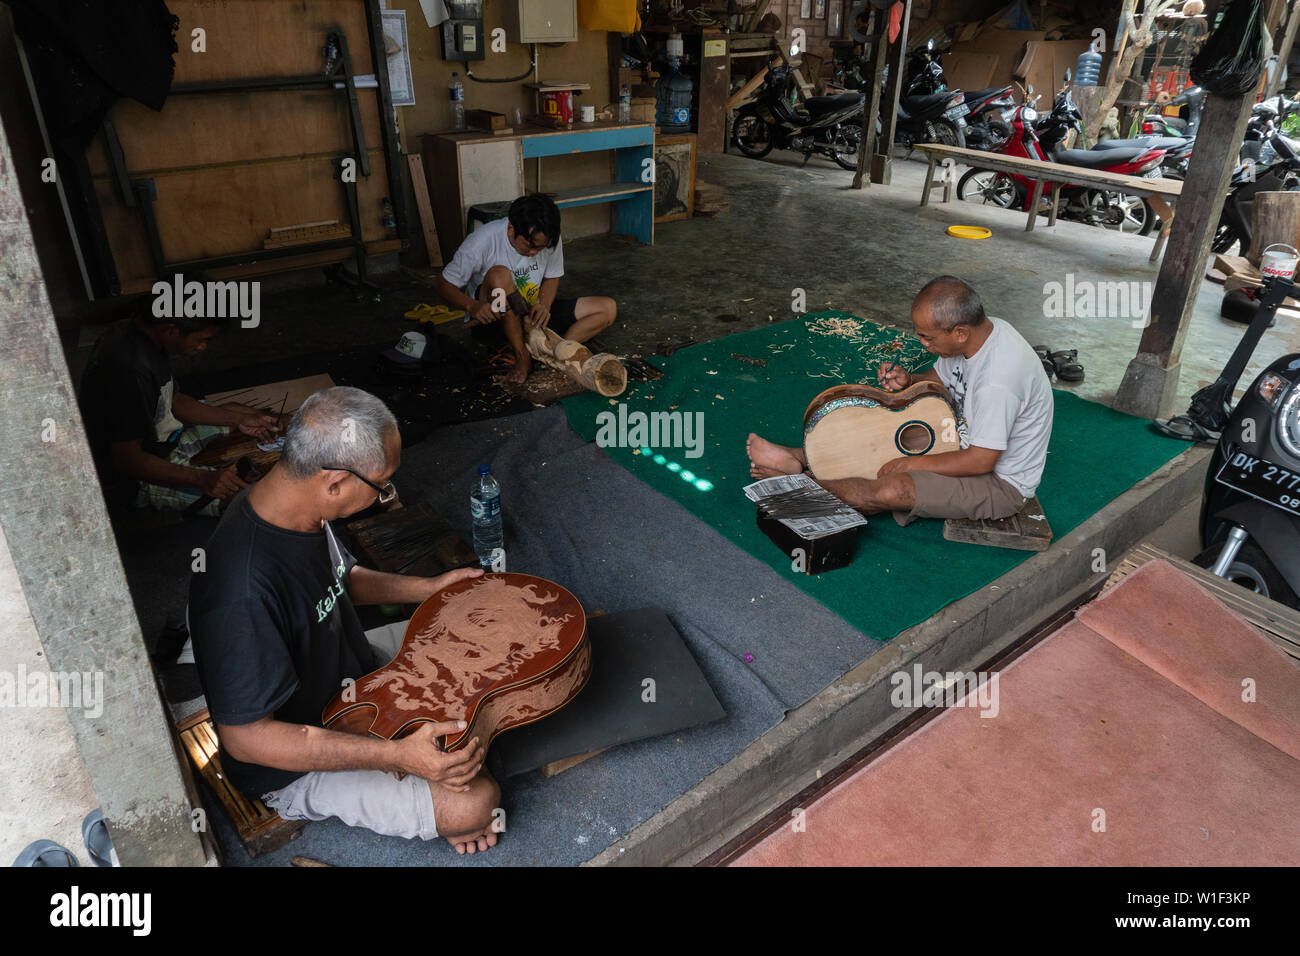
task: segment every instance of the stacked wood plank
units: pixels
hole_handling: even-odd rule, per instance
[[[694,211],[695,215],[713,216],[730,209],[730,204],[725,199],[725,193],[722,187],[697,180],[695,184],[695,192]]]

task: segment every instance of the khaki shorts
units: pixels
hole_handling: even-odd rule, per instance
[[[917,518],[1000,519],[1016,514],[1028,499],[1012,485],[992,473],[986,475],[954,477],[923,471],[909,471],[915,487],[916,503],[910,512],[893,512],[898,523],[905,526]]]
[[[432,796],[428,780],[409,774],[399,782],[393,774],[377,770],[311,771],[287,786],[263,796],[263,803],[287,820],[322,820],[335,816],[349,826],[361,827],[382,835],[431,840],[438,836]]]
[[[430,840],[438,836],[432,796],[428,780],[410,774],[400,781],[392,774],[377,770],[311,771],[287,786],[263,796],[263,802],[286,819],[321,820],[336,816],[349,826],[361,827],[383,835]],[[401,621],[367,631],[365,636],[382,661],[391,660],[399,650],[408,621]]]

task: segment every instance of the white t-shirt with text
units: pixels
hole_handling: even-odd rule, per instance
[[[1033,496],[1042,477],[1054,415],[1054,401],[1051,386],[1039,356],[1013,326],[1001,319],[990,317],[994,329],[973,357],[937,358],[934,368],[951,395],[958,414],[958,431],[962,447],[975,446],[1002,451],[993,472],[1027,497]]]
[[[545,278],[560,278],[564,273],[562,240],[552,249],[545,249],[531,257],[519,253],[510,242],[507,232],[508,219],[499,219],[478,228],[469,235],[457,250],[451,262],[443,269],[442,277],[472,298],[476,297],[479,288],[490,269],[496,266],[506,266],[514,277],[516,289],[530,305],[536,304],[540,296],[540,285]]]

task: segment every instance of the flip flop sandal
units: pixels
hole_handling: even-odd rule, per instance
[[[463,310],[455,310],[444,304],[440,304],[436,307],[421,303],[404,314],[406,318],[421,322],[433,324],[439,324],[463,318],[467,313]]]
[[[38,840],[23,849],[13,864],[13,867],[78,867],[79,863],[74,855],[64,847],[50,840]]]
[[[1077,360],[1077,349],[1071,349],[1052,352],[1048,355],[1048,359],[1052,365],[1058,379],[1065,382],[1075,383],[1083,381],[1085,377],[1084,368]]]
[[[1039,345],[1033,347],[1034,352],[1037,354],[1042,362],[1044,370],[1050,381],[1053,377],[1055,373],[1055,368],[1050,359],[1050,349],[1045,346]]]
[[[82,833],[86,848],[96,865],[102,867],[112,867],[114,863],[115,851],[100,809],[96,809],[85,817],[82,824]]]
[[[1220,437],[1220,433],[1206,428],[1188,416],[1184,414],[1168,419],[1156,419],[1153,424],[1156,429],[1170,437],[1191,441],[1204,441],[1212,444],[1217,443]]]

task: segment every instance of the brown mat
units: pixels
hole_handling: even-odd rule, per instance
[[[982,717],[972,696],[966,706],[951,708],[806,808],[801,832],[788,823],[739,858],[736,865],[1292,865],[1300,855],[1300,821],[1293,809],[1300,787],[1300,761],[1293,758],[1296,730],[1286,730],[1287,709],[1279,701],[1263,716],[1229,718],[1077,619],[999,674],[996,716]],[[1189,603],[1201,615],[1194,632],[1205,634],[1234,680],[1241,667],[1256,671],[1258,683],[1271,697],[1285,689],[1291,663],[1269,647],[1272,657],[1258,651],[1225,609]],[[1081,616],[1119,634],[1127,617],[1149,622],[1134,605],[1163,610],[1171,603],[1155,586],[1171,586],[1158,569],[1142,585],[1112,589]],[[1125,640],[1153,659],[1162,644],[1160,630]],[[1194,682],[1206,696],[1227,699],[1204,673]],[[1281,741],[1281,748],[1251,732],[1242,721],[1253,722]],[[1179,660],[1172,673],[1190,666]],[[1192,600],[1179,586],[1179,600]]]

